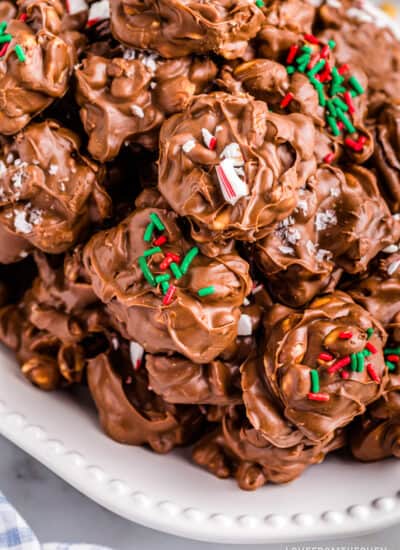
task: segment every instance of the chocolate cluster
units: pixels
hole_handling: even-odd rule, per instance
[[[161,454],[191,444],[193,462],[221,478],[235,478],[240,488],[251,491],[269,483],[288,483],[338,449],[363,462],[400,456],[400,42],[388,25],[356,1],[260,0],[199,1],[181,0],[68,0],[2,0],[0,12],[0,341],[15,352],[23,377],[44,391],[77,387],[91,396],[103,430],[118,443],[146,446]]]

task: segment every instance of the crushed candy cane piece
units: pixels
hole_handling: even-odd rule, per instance
[[[109,0],[101,0],[90,5],[87,26],[89,27],[101,20],[108,19],[110,18],[110,9]]]
[[[196,141],[193,139],[191,139],[187,141],[182,145],[182,149],[185,153],[189,153],[196,145]]]
[[[66,5],[67,11],[69,15],[73,15],[88,10],[88,5],[85,0],[66,0]]]
[[[214,150],[216,146],[217,142],[216,138],[211,133],[208,129],[204,128],[202,128],[202,134],[203,140],[207,148],[211,150]]]
[[[246,314],[242,314],[239,319],[238,326],[238,336],[250,336],[252,333],[252,325],[251,318],[250,316]]]
[[[235,169],[234,162],[231,158],[226,158],[216,167],[216,171],[220,187],[225,201],[233,205],[242,197],[247,196],[249,193],[247,184],[238,175]]]
[[[138,370],[140,368],[144,354],[144,349],[141,345],[134,341],[130,341],[130,356],[131,360],[134,370]]]
[[[235,142],[232,142],[225,147],[221,153],[219,158],[226,159],[231,159],[235,167],[244,165],[244,160],[239,144]]]

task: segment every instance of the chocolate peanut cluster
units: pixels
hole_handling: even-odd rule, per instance
[[[234,478],[243,490],[255,490],[269,483],[288,483],[340,448],[362,462],[400,457],[400,41],[389,22],[359,1],[257,0],[89,0],[2,0],[0,10],[0,341],[13,350],[26,380],[44,391],[77,387],[91,395],[103,431],[118,443],[147,446],[159,454],[190,444],[194,463],[220,478]]]

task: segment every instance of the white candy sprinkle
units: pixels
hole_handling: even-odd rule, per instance
[[[6,177],[5,176],[7,172],[7,169],[5,164],[1,159],[0,162],[0,178]]]
[[[159,59],[159,55],[152,53],[140,53],[139,55],[139,59],[148,70],[154,73],[156,71],[157,67],[157,63]]]
[[[281,253],[287,255],[294,255],[295,252],[293,248],[288,246],[279,246],[278,248]]]
[[[48,171],[50,175],[56,175],[58,172],[58,166],[55,164],[50,164]]]
[[[332,257],[332,253],[328,250],[323,249],[319,249],[316,255],[316,257],[317,261],[322,262],[328,260],[330,260]]]
[[[396,272],[400,266],[400,260],[398,260],[396,261],[391,263],[388,267],[387,272],[389,276],[393,275]]]
[[[143,110],[140,106],[136,105],[132,105],[131,108],[132,113],[138,117],[143,119],[145,115]]]
[[[395,244],[391,244],[382,250],[382,252],[389,254],[391,254],[396,252],[399,250],[399,246]]]
[[[333,186],[330,190],[330,195],[333,197],[338,197],[340,195],[340,191],[339,188],[335,188]]]
[[[242,314],[239,319],[238,326],[238,336],[250,336],[252,333],[252,325],[251,318],[250,316],[246,314]]]
[[[66,0],[66,5],[68,14],[73,15],[87,10],[88,6],[85,0]]]
[[[14,155],[11,153],[9,153],[6,158],[6,163],[9,164],[13,163],[14,161]]]
[[[217,125],[216,130],[215,128],[215,133],[217,133],[223,130],[223,127],[221,125]]]
[[[11,180],[12,183],[14,188],[17,189],[21,189],[22,187],[22,182],[24,174],[23,170],[20,169],[12,175]]]
[[[123,58],[126,60],[134,60],[136,57],[136,50],[127,48],[129,49],[125,49],[124,53],[123,54]]]
[[[242,197],[247,196],[249,193],[248,187],[245,181],[240,178],[235,169],[234,161],[230,158],[225,158],[216,168],[219,185],[225,201],[233,205]]]
[[[90,5],[88,18],[88,22],[92,22],[98,20],[102,20],[110,18],[110,6],[108,0],[100,0],[102,1],[95,2]]]
[[[15,212],[14,223],[15,230],[19,233],[27,234],[31,232],[33,228],[32,224],[28,221],[26,215],[27,215],[26,211],[22,210],[20,210]]]
[[[139,344],[137,342],[131,341],[130,344],[130,356],[131,360],[134,370],[136,370],[140,368],[144,353],[144,348]]]
[[[342,6],[342,2],[339,0],[327,0],[327,5],[334,8],[340,8]]]
[[[19,257],[24,258],[26,258],[28,256],[28,252],[25,251],[21,251],[19,255]]]
[[[192,139],[191,139],[187,141],[182,145],[182,149],[185,153],[189,153],[196,145],[196,140]]]
[[[250,302],[248,298],[244,298],[243,305],[246,306],[250,305]]]
[[[244,166],[244,159],[242,154],[240,148],[239,144],[235,142],[232,142],[225,147],[221,153],[219,158],[226,159],[231,159],[234,166]]]
[[[29,216],[29,221],[34,225],[38,225],[42,220],[42,211],[39,209],[32,209]]]
[[[111,340],[112,345],[115,350],[119,349],[119,342],[117,337],[113,337]]]
[[[396,214],[395,213],[392,217],[395,221],[399,221],[400,219],[400,213]]]
[[[307,240],[306,243],[306,249],[307,251],[310,255],[314,255],[316,251],[316,246],[311,240]]]
[[[321,231],[326,229],[331,225],[336,225],[337,223],[337,219],[336,214],[334,210],[329,209],[323,212],[318,212],[316,215],[315,223],[315,227],[317,231]]]
[[[64,182],[60,182],[59,185],[61,191],[64,192],[66,191],[66,186]]]
[[[302,199],[300,199],[297,204],[296,211],[303,211],[301,212],[305,215],[307,215],[308,211],[308,204],[306,200]]]

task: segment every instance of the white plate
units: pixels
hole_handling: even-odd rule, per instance
[[[301,478],[289,485],[279,486],[268,485],[254,493],[241,492],[232,480],[220,481],[193,464],[184,456],[187,451],[161,456],[144,449],[119,445],[107,438],[100,430],[92,408],[78,399],[61,393],[46,394],[35,389],[22,377],[11,356],[0,348],[0,432],[44,464],[77,489],[103,506],[128,519],[159,530],[191,538],[216,542],[251,543],[286,542],[357,534],[379,529],[400,521],[400,461],[393,460],[367,465],[335,458],[328,459],[324,464],[310,468]]]
[[[400,461],[390,460],[373,464],[362,464],[330,456],[322,465],[311,467],[301,478],[286,486],[267,486],[254,493],[240,492],[235,482],[218,480],[190,462],[185,455],[189,451],[177,451],[165,456],[159,456],[147,450],[119,445],[107,438],[100,430],[92,408],[78,399],[61,393],[46,394],[35,389],[24,380],[10,354],[0,348],[0,432],[87,496],[121,516],[146,526],[177,535],[207,541],[233,543],[284,543],[307,539],[311,540],[360,534],[383,528],[400,521]],[[367,11],[393,29],[399,35],[399,28],[371,4],[365,3]]]

